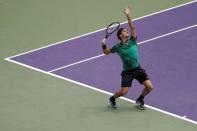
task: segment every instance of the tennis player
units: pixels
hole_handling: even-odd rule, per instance
[[[121,89],[108,99],[110,103],[112,108],[117,108],[116,103],[116,98],[123,96],[128,92],[130,87],[131,87],[133,79],[135,79],[141,84],[145,87],[144,88],[142,92],[138,98],[137,98],[136,102],[138,106],[137,107],[141,109],[145,109],[144,100],[145,96],[146,96],[152,91],[153,87],[153,86],[145,70],[140,66],[139,62],[138,51],[138,47],[136,42],[137,38],[136,31],[133,23],[130,16],[131,14],[131,8],[127,5],[124,12],[128,21],[129,26],[130,30],[130,37],[128,30],[125,28],[119,28],[117,32],[117,36],[120,41],[120,42],[116,44],[111,48],[107,48],[106,43],[106,38],[101,41],[103,52],[106,55],[113,53],[117,53],[120,57],[122,61],[123,67],[123,69],[121,75],[122,76],[121,83]]]

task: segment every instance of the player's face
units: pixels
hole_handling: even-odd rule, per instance
[[[128,38],[129,36],[128,30],[127,29],[123,29],[121,33],[121,38]]]

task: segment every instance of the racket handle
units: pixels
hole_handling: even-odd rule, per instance
[[[106,35],[105,38],[106,39],[110,36],[108,35]]]

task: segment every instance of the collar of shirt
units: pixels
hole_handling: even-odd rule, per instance
[[[125,43],[121,42],[120,43],[120,47],[122,48],[126,48],[131,47],[129,45],[129,41],[128,39]]]

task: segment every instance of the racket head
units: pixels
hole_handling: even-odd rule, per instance
[[[106,29],[106,38],[105,36],[106,39],[117,30],[118,30],[118,29],[120,26],[120,22],[113,22],[109,25],[108,26]]]

